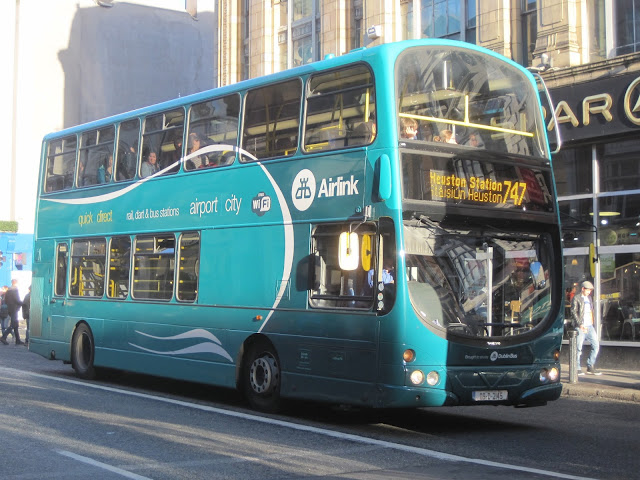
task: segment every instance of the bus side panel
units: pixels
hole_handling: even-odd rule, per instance
[[[239,305],[259,307],[273,307],[282,280],[286,282],[290,279],[284,276],[285,245],[283,225],[250,227],[207,230],[202,232],[200,274],[199,303],[214,305]],[[256,325],[234,325],[242,330],[256,330]],[[291,265],[286,270],[290,271]]]

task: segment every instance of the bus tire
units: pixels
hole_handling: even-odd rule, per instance
[[[89,326],[85,323],[80,323],[75,329],[72,340],[72,365],[78,377],[87,380],[91,380],[96,378],[96,370],[94,366],[95,347],[93,335]]]
[[[268,341],[260,340],[251,345],[245,358],[243,373],[243,388],[244,394],[252,408],[264,412],[272,413],[278,411],[280,404],[280,392],[281,376],[279,359],[272,345]]]

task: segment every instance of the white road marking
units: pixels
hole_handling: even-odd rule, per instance
[[[62,378],[9,368],[4,368],[3,371],[45,379],[113,393],[155,401],[237,418],[330,437],[354,442],[382,447],[445,461],[460,462],[535,474],[556,478],[571,480],[596,480],[590,477],[584,477],[539,469],[450,454],[423,448],[400,444],[326,429],[279,420],[241,412],[230,411],[219,408],[168,398],[80,381],[66,378]]]
[[[59,454],[89,465],[106,470],[134,480],[153,480],[148,477],[141,476],[125,470],[100,462],[87,457],[75,454],[71,452],[62,450],[58,450],[57,453]]]

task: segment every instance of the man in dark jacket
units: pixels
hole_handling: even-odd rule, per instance
[[[602,374],[596,370],[595,365],[599,349],[599,341],[594,323],[595,313],[593,302],[590,296],[594,288],[593,283],[586,281],[581,284],[581,292],[575,295],[572,300],[571,306],[572,326],[578,330],[577,345],[577,363],[578,375],[584,375],[581,369],[580,360],[583,345],[585,338],[591,343],[591,351],[587,361],[587,374],[600,375]]]
[[[18,313],[23,304],[21,300],[17,285],[17,279],[13,279],[12,282],[11,287],[5,294],[4,300],[9,310],[9,314],[11,319],[11,323],[8,330],[3,335],[0,339],[1,344],[9,345],[6,339],[10,331],[13,330],[16,346],[25,344],[20,340],[19,329]]]

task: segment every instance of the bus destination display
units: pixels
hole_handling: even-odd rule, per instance
[[[404,199],[442,202],[450,204],[473,205],[494,208],[518,209],[533,211],[553,211],[550,172],[541,168],[531,168],[505,163],[415,154],[406,154],[402,157],[404,193]]]

